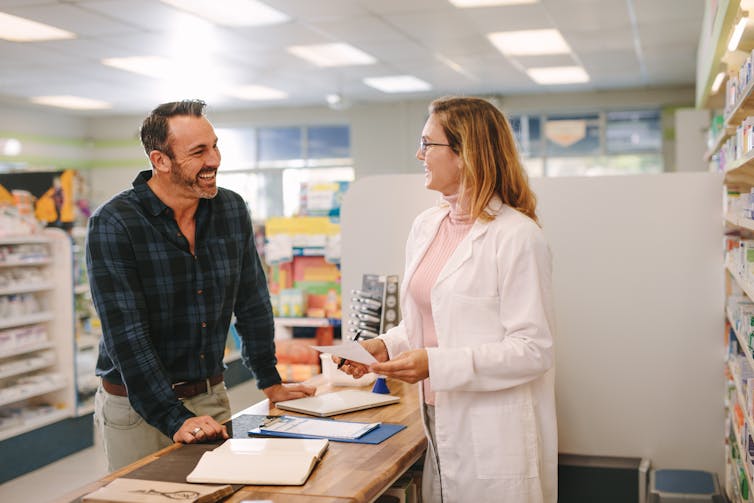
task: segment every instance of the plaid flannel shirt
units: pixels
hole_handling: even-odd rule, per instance
[[[148,422],[170,438],[192,414],[173,393],[171,383],[200,380],[224,372],[223,356],[232,315],[237,315],[236,327],[242,342],[242,359],[255,375],[260,390],[282,381],[275,367],[274,324],[265,275],[255,247],[250,217],[244,201],[234,192],[221,188],[214,199],[201,199],[195,217],[195,256],[190,253],[188,241],[181,233],[170,208],[157,198],[147,184],[152,171],[143,171],[137,176],[132,189],[120,193],[96,210],[89,222],[86,257],[93,302],[102,321],[103,335],[100,341],[96,374],[111,382],[126,385],[131,406]]]

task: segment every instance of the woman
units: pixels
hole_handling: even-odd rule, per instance
[[[423,486],[423,501],[467,502],[555,502],[557,498],[557,433],[554,392],[553,311],[551,295],[551,255],[535,214],[536,201],[520,163],[509,124],[501,112],[489,103],[477,98],[443,98],[432,102],[416,156],[425,166],[425,187],[440,192],[446,203],[423,212],[414,221],[406,247],[406,268],[401,292],[403,319],[400,325],[375,339],[361,342],[380,362],[369,367],[349,361],[344,370],[357,378],[369,371],[411,383],[421,382],[422,413],[428,437]]]

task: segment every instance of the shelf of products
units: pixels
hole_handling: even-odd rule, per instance
[[[725,215],[724,219],[726,264],[726,320],[725,333],[728,346],[725,371],[728,381],[726,400],[725,477],[724,485],[728,498],[736,502],[750,502],[754,471],[754,354],[751,349],[754,342],[754,164],[754,139],[754,73],[752,69],[754,54],[740,47],[751,47],[752,40],[746,40],[734,51],[728,51],[726,46],[740,12],[741,2],[736,0],[725,0],[718,2],[708,2],[697,61],[697,106],[717,109],[711,124],[705,159],[711,163],[712,169],[724,173],[725,197]],[[721,70],[726,72],[728,79],[720,94],[711,91],[712,81]]]
[[[47,229],[38,234],[0,238],[0,343],[0,440],[5,440],[72,416],[75,403],[72,348],[73,316],[71,269],[71,247],[68,235],[59,229]]]
[[[94,308],[89,287],[85,256],[85,249],[86,229],[82,227],[74,227],[71,234],[73,246],[73,261],[74,295],[75,317],[74,321],[75,329],[75,352],[74,357],[77,406],[76,404],[77,415],[92,413],[94,396],[98,385],[98,379],[95,372],[99,341],[101,336],[101,324]]]

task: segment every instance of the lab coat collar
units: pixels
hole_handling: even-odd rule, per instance
[[[476,219],[468,234],[459,244],[441,271],[435,284],[437,285],[461,267],[467,261],[471,258],[473,242],[485,234],[489,228],[490,221],[484,221]],[[447,205],[439,207],[437,211],[430,214],[417,235],[416,242],[419,253],[415,254],[412,262],[409,266],[407,278],[412,277],[415,270],[438,231],[440,224],[450,211],[449,207]],[[505,210],[505,206],[499,198],[495,197],[491,200],[486,209],[490,213],[497,217]],[[406,280],[401,295],[406,298],[408,284]]]

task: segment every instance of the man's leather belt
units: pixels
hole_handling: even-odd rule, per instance
[[[223,375],[219,374],[203,380],[195,381],[187,381],[171,384],[177,398],[182,399],[190,398],[200,394],[208,392],[211,386],[218,384],[223,381]],[[125,385],[111,383],[105,379],[102,379],[102,385],[104,390],[112,395],[126,397],[127,391]]]

